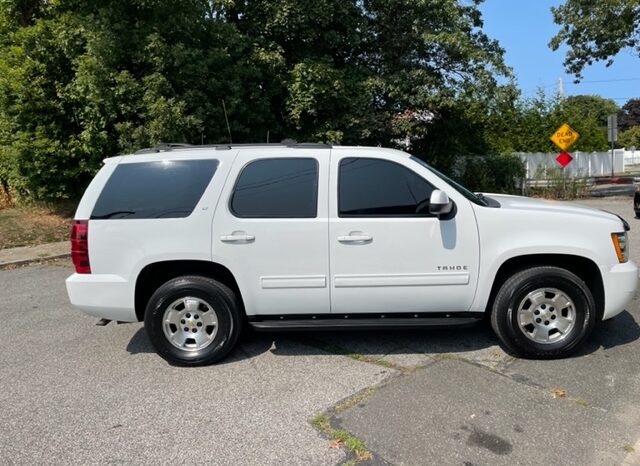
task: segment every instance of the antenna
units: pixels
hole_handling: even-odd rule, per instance
[[[230,127],[226,109],[225,103],[224,99],[221,99],[227,127],[229,138],[229,143],[232,144],[232,139]]]

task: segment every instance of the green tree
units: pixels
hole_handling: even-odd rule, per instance
[[[614,114],[618,111],[618,106],[613,100],[591,95],[578,95],[568,97],[559,101],[558,105],[552,114],[552,124],[559,126],[562,122],[566,122],[581,135],[578,141],[572,146],[570,150],[587,151],[606,151],[610,145],[607,141],[607,119],[609,115]]]
[[[273,92],[278,96],[286,135],[307,140],[337,141],[348,143],[394,145],[398,140],[409,141],[413,152],[441,166],[450,164],[453,153],[484,150],[481,127],[474,123],[469,107],[483,111],[498,88],[495,77],[509,74],[502,60],[502,49],[482,32],[482,22],[476,1],[467,5],[455,0],[376,0],[354,1],[332,0],[301,1],[297,0],[235,2],[226,14],[245,35],[254,35],[259,52],[271,65],[273,81],[282,85]]]
[[[572,146],[570,150],[589,151],[607,150],[608,146],[606,135],[607,116],[618,111],[615,101],[597,96],[581,95],[560,98],[539,92],[536,96],[528,99],[518,100],[510,111],[500,113],[492,118],[486,138],[494,146],[503,148],[496,153],[506,154],[516,152],[551,152],[559,150],[549,139],[552,133],[563,123],[567,123],[580,134],[580,139]],[[495,122],[501,118],[500,124]]]
[[[627,101],[621,108],[618,113],[618,124],[620,129],[624,130],[629,128],[633,126],[640,125],[640,98],[632,98]]]
[[[595,61],[605,61],[607,66],[613,64],[613,58],[620,50],[628,48],[636,55],[640,54],[640,2],[636,0],[566,0],[561,6],[551,8],[554,22],[561,27],[549,44],[553,50],[557,50],[565,42],[569,48],[565,58],[564,64],[568,72],[574,74],[577,80],[581,79],[583,69]]]
[[[443,168],[451,167],[455,153],[485,153],[490,147],[486,140],[490,116],[509,106],[514,93],[496,82],[500,75],[509,76],[499,45],[484,34],[477,0],[466,2],[455,0],[244,0],[233,1],[173,0],[56,1],[32,0],[0,0],[0,178],[21,196],[44,199],[77,196],[105,157],[164,141],[217,143],[229,141],[222,103],[224,99],[234,142],[276,140],[289,136],[299,140],[391,145],[408,141],[413,152]],[[502,96],[500,106],[492,102],[497,94]]]
[[[630,147],[634,147],[638,150],[640,150],[640,125],[636,125],[626,130],[620,132],[618,142],[622,147],[629,149]]]
[[[372,63],[372,108],[377,115],[378,125],[371,134],[369,141],[387,145],[406,137],[413,152],[445,170],[451,167],[455,154],[483,154],[487,149],[484,139],[484,117],[498,89],[497,77],[511,75],[503,62],[503,51],[497,42],[487,37],[482,30],[483,23],[476,1],[468,3],[446,0],[370,0],[364,2],[368,23],[363,62]]]
[[[260,77],[251,66],[251,48],[233,25],[219,18],[209,2],[168,0],[144,1],[81,2],[65,0],[58,2],[6,2],[0,16],[0,158],[0,173],[11,177],[14,190],[25,197],[52,198],[75,196],[84,188],[104,157],[130,151],[162,141],[217,142],[228,138],[221,100],[225,98],[234,134],[240,139],[274,128],[269,99],[259,88]]]

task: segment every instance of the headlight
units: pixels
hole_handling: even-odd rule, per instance
[[[622,263],[627,262],[629,258],[627,232],[623,232],[621,233],[612,233],[611,236],[613,243],[619,262]]]

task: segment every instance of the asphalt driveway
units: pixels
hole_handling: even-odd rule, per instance
[[[572,358],[556,361],[521,361],[504,352],[486,326],[458,330],[407,332],[347,332],[304,334],[256,334],[244,336],[239,347],[224,364],[203,368],[178,368],[170,366],[154,354],[140,324],[94,326],[96,320],[78,313],[68,304],[63,281],[71,270],[69,266],[58,263],[0,271],[0,287],[4,305],[0,307],[0,464],[66,463],[313,464],[334,464],[357,459],[346,441],[330,439],[335,432],[318,430],[317,415],[323,415],[332,430],[341,428],[353,438],[359,440],[371,457],[363,463],[392,464],[635,464],[640,446],[640,310],[636,299],[625,313],[599,327],[581,353]],[[593,205],[622,214],[632,225],[631,256],[640,263],[640,221],[632,218],[631,199],[587,201]]]

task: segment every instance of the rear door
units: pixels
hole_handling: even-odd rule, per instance
[[[213,227],[213,260],[227,265],[237,279],[248,315],[292,315],[330,312],[328,277],[329,272],[327,187],[328,183],[329,149],[302,149],[270,148],[266,149],[240,151],[231,170],[215,213]]]

